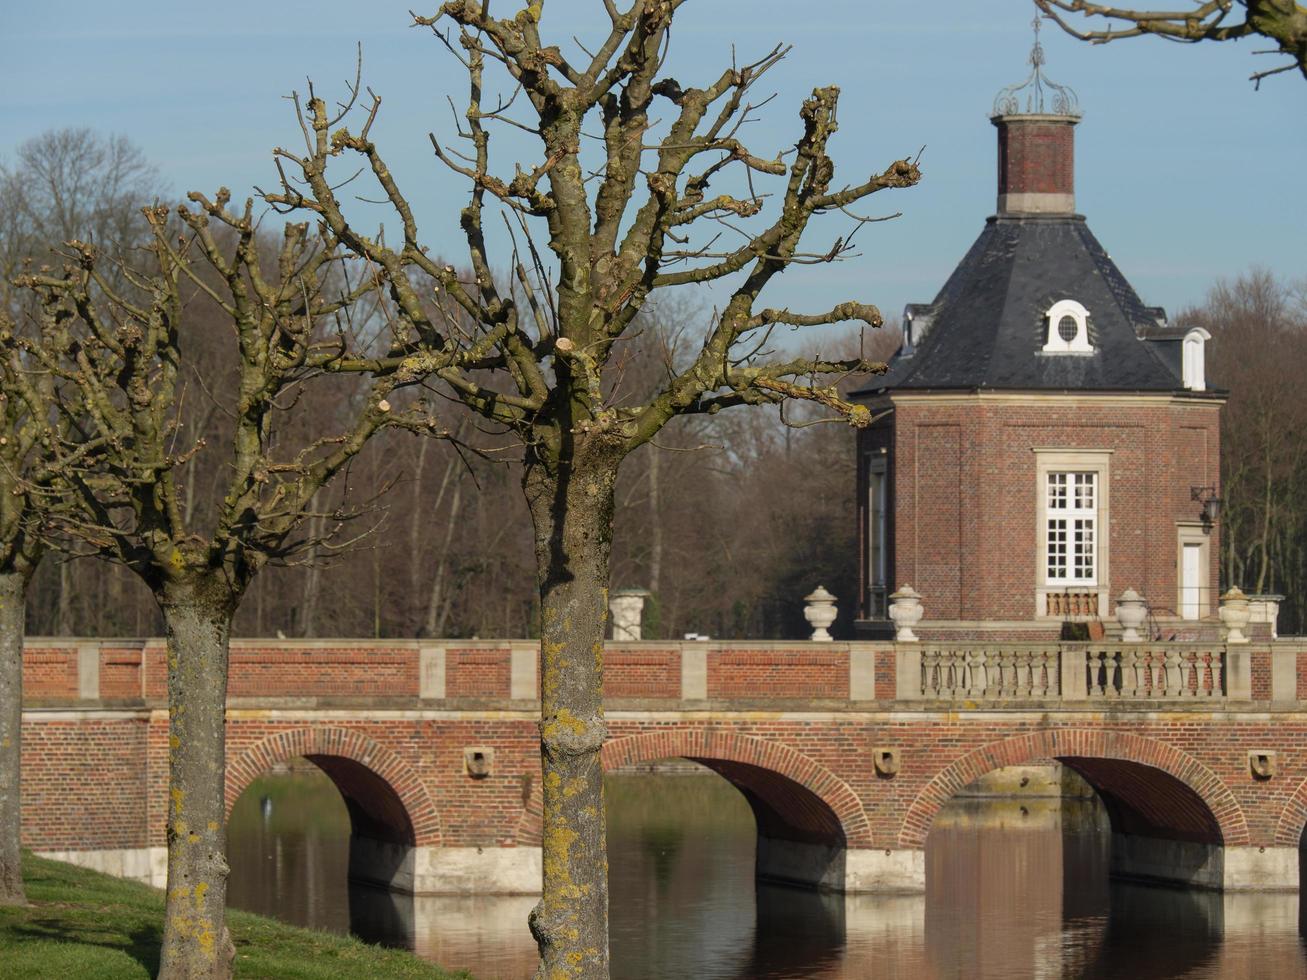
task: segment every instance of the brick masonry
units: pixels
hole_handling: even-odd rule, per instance
[[[1057,119],[1032,119],[1028,117],[997,117],[994,121],[998,129],[998,191],[1000,195],[1017,194],[1074,194],[1074,120],[1068,117]]]
[[[884,451],[891,465],[889,580],[892,587],[909,582],[922,594],[927,621],[1026,623],[1025,632],[1035,629],[1038,546],[1036,449],[1108,451],[1107,569],[1100,580],[1113,598],[1129,586],[1143,594],[1159,617],[1174,616],[1177,603],[1178,526],[1199,522],[1199,506],[1191,499],[1190,487],[1219,484],[1219,402],[1169,398],[989,398],[979,395],[943,399],[893,395],[894,411],[860,435],[863,455]],[[1219,582],[1219,525],[1208,536],[1208,583]],[[1203,598],[1209,618],[1217,612],[1214,588]],[[865,492],[860,492],[860,535],[866,536]],[[1008,634],[986,634],[985,639],[1013,638],[1022,631],[1015,628]],[[1045,621],[1044,630],[1055,635],[1059,623]]]
[[[1252,696],[1249,702],[985,705],[894,702],[896,650],[889,644],[708,644],[706,702],[680,702],[681,648],[624,643],[610,663],[609,740],[602,755],[605,769],[677,756],[698,760],[744,789],[769,837],[863,848],[921,849],[940,806],[977,777],[998,767],[1061,758],[1119,803],[1120,818],[1136,833],[1229,845],[1296,846],[1307,823],[1307,716],[1296,699],[1273,700],[1271,658],[1291,657],[1299,690],[1307,679],[1307,653],[1290,643],[1250,650]],[[416,698],[418,643],[343,641],[235,644],[232,690],[248,690],[291,665],[300,678],[297,697],[233,698],[228,725],[228,804],[274,764],[303,755],[318,763],[357,806],[372,836],[413,844],[461,847],[534,846],[540,841],[540,793],[535,711],[511,700],[508,644],[449,645],[451,682],[443,699]],[[78,703],[66,654],[76,663],[77,645],[38,640],[26,654],[27,677],[38,691],[24,722],[24,843],[41,850],[162,846],[167,760],[167,713],[155,699],[124,703],[124,678],[148,662],[154,643],[104,645],[98,665],[103,700]],[[480,779],[468,774],[463,753],[469,746],[492,751],[492,771]],[[1273,751],[1276,773],[1268,780],[1253,776],[1249,753]],[[850,702],[849,690],[861,663],[869,669],[869,699]],[[874,754],[888,748],[898,755],[897,773],[877,772]],[[52,663],[64,704],[50,703]]]

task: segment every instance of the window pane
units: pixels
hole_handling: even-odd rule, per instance
[[[1048,519],[1047,526],[1047,577],[1051,580],[1061,580],[1067,578],[1067,521],[1063,518]]]
[[[1073,506],[1077,509],[1091,509],[1095,508],[1096,472],[1074,473],[1075,483],[1075,500]]]
[[[1049,510],[1060,509],[1066,509],[1068,504],[1067,479],[1070,474],[1059,472],[1050,472],[1048,476],[1048,493],[1047,506]]]

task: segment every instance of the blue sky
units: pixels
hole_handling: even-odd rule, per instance
[[[127,135],[156,163],[175,193],[229,186],[240,197],[274,181],[270,149],[300,139],[286,95],[310,77],[333,98],[353,72],[356,41],[364,46],[364,80],[385,99],[374,136],[412,200],[432,251],[457,256],[460,187],[432,157],[427,132],[449,133],[448,94],[459,100],[466,88],[459,69],[430,34],[408,27],[411,0],[362,3],[339,0],[229,0],[221,4],[147,0],[125,3],[0,0],[0,57],[8,82],[0,94],[0,158],[45,129],[79,125]],[[996,90],[1025,76],[1033,9],[1026,0],[937,0],[931,3],[840,0],[798,4],[781,0],[696,0],[679,15],[669,70],[685,84],[713,78],[730,60],[732,43],[743,62],[785,41],[795,49],[760,88],[780,94],[747,134],[757,153],[769,156],[795,142],[798,102],[817,84],[841,85],[840,132],[833,147],[841,178],[852,182],[922,148],[923,183],[913,190],[875,196],[861,209],[868,213],[904,212],[899,219],[860,231],[861,257],[784,276],[769,303],[816,310],[848,298],[877,303],[890,315],[908,302],[929,301],[993,212],[995,156],[989,113]],[[1274,62],[1251,54],[1260,43],[1184,46],[1146,39],[1090,48],[1047,26],[1043,33],[1050,77],[1076,88],[1085,114],[1077,133],[1077,206],[1146,302],[1173,310],[1200,300],[1214,280],[1259,265],[1291,280],[1307,277],[1307,84],[1291,73],[1272,78],[1256,93],[1246,76]],[[564,42],[573,34],[593,38],[603,15],[599,0],[547,0],[543,30]]]

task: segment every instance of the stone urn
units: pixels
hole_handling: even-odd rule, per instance
[[[828,630],[837,617],[836,597],[821,586],[803,598],[805,602],[804,613],[805,618],[814,631],[809,639],[823,642],[833,640]]]
[[[609,601],[609,607],[612,620],[612,639],[617,642],[638,641],[642,639],[642,611],[646,599],[650,594],[647,590],[626,588],[613,593]]]
[[[1233,587],[1220,597],[1219,617],[1225,630],[1225,643],[1230,644],[1249,643],[1249,638],[1244,632],[1250,621],[1252,614],[1248,597],[1237,587]]]
[[[895,640],[899,642],[917,642],[918,638],[913,629],[921,620],[924,614],[924,609],[921,603],[922,596],[909,585],[904,585],[889,596],[890,602],[888,613],[896,628]]]
[[[1146,620],[1148,612],[1146,600],[1135,590],[1127,587],[1116,600],[1116,617],[1122,629],[1121,641],[1132,643],[1142,642],[1144,638],[1138,631]]]

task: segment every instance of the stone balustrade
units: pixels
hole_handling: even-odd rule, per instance
[[[853,708],[867,702],[1118,703],[1172,701],[1260,701],[1288,707],[1307,697],[1307,644],[1291,640],[1246,644],[1096,641],[1084,642],[773,642],[731,640],[611,642],[606,649],[605,696],[615,706],[639,702],[814,704],[826,709]],[[303,704],[523,704],[538,698],[538,642],[526,640],[241,640],[232,644],[229,696],[234,706],[271,702]],[[166,653],[162,640],[89,640],[31,639],[25,655],[25,695],[32,707],[77,704],[161,704],[166,696]]]
[[[1224,646],[1175,643],[1099,643],[1005,644],[925,644],[918,650],[902,648],[898,651],[899,684],[897,693],[900,700],[978,700],[1149,701],[1194,699],[1251,698],[1251,656]]]

